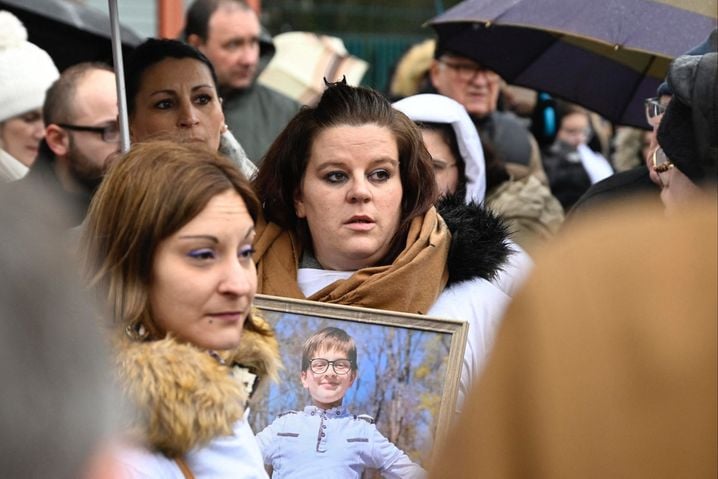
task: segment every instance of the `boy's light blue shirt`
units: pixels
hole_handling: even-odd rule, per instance
[[[303,411],[291,411],[280,416],[256,436],[265,463],[273,468],[273,478],[309,478],[313,477],[332,478],[361,478],[364,468],[378,469],[384,478],[426,478],[426,472],[379,432],[370,417],[351,415],[346,408],[341,407],[325,410],[309,405]]]

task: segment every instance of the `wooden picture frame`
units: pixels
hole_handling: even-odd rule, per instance
[[[254,303],[264,318],[275,328],[284,365],[279,384],[272,384],[257,393],[252,399],[250,422],[255,433],[259,433],[279,415],[291,410],[301,410],[312,402],[300,381],[302,347],[306,339],[324,327],[333,326],[345,330],[354,340],[357,346],[358,377],[345,396],[344,404],[352,414],[366,414],[374,418],[378,430],[417,463],[426,468],[434,445],[445,435],[454,415],[468,330],[468,322],[380,310],[261,295],[257,295]]]

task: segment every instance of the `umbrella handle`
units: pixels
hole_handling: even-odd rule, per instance
[[[108,0],[111,28],[112,51],[116,77],[116,83],[118,104],[119,124],[121,136],[121,149],[123,153],[128,151],[130,147],[129,130],[126,102],[126,96],[124,80],[124,72],[121,35],[120,30],[119,15],[117,7],[117,0]]]

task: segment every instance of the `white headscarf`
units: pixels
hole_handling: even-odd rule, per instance
[[[394,103],[393,107],[407,115],[410,119],[416,122],[428,122],[444,124],[450,124],[454,130],[460,153],[465,164],[466,192],[465,202],[473,201],[479,203],[483,202],[486,191],[486,171],[484,154],[477,130],[463,106],[454,100],[445,96],[436,94],[418,94],[403,99]]]
[[[465,202],[483,203],[486,191],[486,171],[484,154],[478,132],[465,109],[461,104],[450,98],[436,94],[418,94],[403,99],[394,103],[393,107],[407,115],[410,119],[416,122],[429,122],[451,125],[455,134],[460,152],[465,164],[466,188]],[[510,241],[511,248],[514,250],[503,269],[493,283],[511,297],[518,290],[533,267],[533,262],[530,257],[518,244]]]

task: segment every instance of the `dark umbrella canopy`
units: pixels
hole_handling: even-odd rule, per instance
[[[0,0],[0,9],[11,11],[22,21],[28,32],[28,40],[44,49],[53,59],[59,69],[63,70],[69,66],[84,61],[104,61],[112,64],[111,30],[109,17],[106,13],[88,6],[63,0]],[[142,37],[126,27],[121,27],[121,33],[124,56],[128,55],[133,47],[142,42]]]
[[[643,127],[647,126],[643,110],[643,99],[655,95],[656,89],[665,76],[671,60],[704,40],[716,25],[715,12],[710,17],[710,5],[715,6],[716,0],[682,1],[684,8],[669,5],[667,1],[637,0],[609,0],[602,2],[583,0],[467,0],[429,22],[439,35],[439,47],[471,58],[497,71],[507,82],[551,93],[597,112],[615,123]]]

